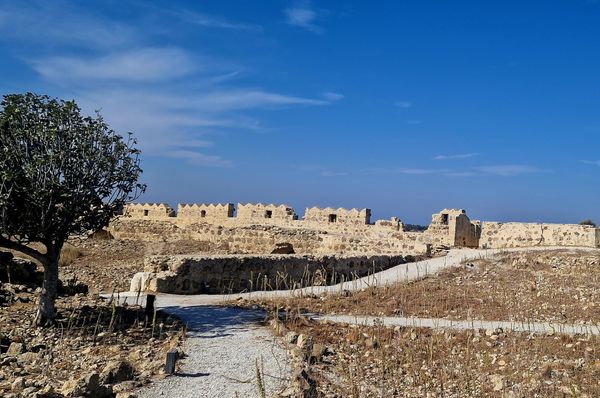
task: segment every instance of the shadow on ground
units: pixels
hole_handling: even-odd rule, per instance
[[[229,335],[234,331],[246,330],[253,327],[265,319],[266,313],[260,310],[250,310],[230,307],[216,306],[192,306],[190,307],[172,306],[161,308],[161,311],[174,315],[181,319],[187,325],[190,336],[205,338],[215,338]]]

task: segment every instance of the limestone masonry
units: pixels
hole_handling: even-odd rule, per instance
[[[234,254],[269,254],[278,245],[289,245],[294,253],[318,255],[327,254],[350,255],[377,254],[410,255],[427,254],[436,249],[447,247],[474,247],[489,248],[543,246],[567,246],[600,247],[600,230],[592,226],[573,224],[506,223],[471,221],[463,209],[445,209],[432,215],[431,223],[424,232],[407,229],[398,217],[371,222],[371,209],[354,209],[310,207],[305,210],[304,216],[300,219],[293,207],[283,204],[179,204],[176,212],[166,203],[138,203],[126,206],[121,216],[111,223],[109,230],[115,238],[154,241],[194,240],[205,242],[209,253]]]
[[[471,221],[463,209],[445,209],[432,215],[431,223],[425,231],[404,226],[399,217],[371,222],[371,209],[307,208],[301,220],[293,208],[284,204],[193,204],[179,204],[176,212],[167,204],[140,203],[126,206],[122,215],[111,223],[108,230],[115,238],[159,242],[193,241],[200,254],[181,256],[158,256],[146,258],[145,272],[135,274],[130,290],[185,294],[234,292],[271,289],[287,289],[308,285],[329,284],[358,277],[397,265],[416,255],[428,255],[437,250],[453,247],[471,247],[490,248],[544,246],[571,246],[598,247],[600,242],[600,230],[592,226],[580,225],[483,222]]]

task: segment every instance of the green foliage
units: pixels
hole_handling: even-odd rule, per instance
[[[74,101],[66,101],[28,93],[27,94],[5,95],[0,108],[0,239],[21,243],[41,242],[48,248],[60,248],[69,235],[98,230],[107,225],[109,221],[124,205],[138,197],[146,187],[136,181],[142,172],[135,140],[129,133],[125,139],[110,129],[98,112],[92,117],[82,115],[80,109]]]

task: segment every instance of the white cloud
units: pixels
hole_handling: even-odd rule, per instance
[[[299,165],[294,167],[300,171],[314,173],[322,177],[334,177],[347,176],[348,174],[347,172],[337,171],[333,171],[324,166],[320,165]]]
[[[34,69],[46,79],[56,81],[73,80],[122,80],[146,82],[169,80],[187,75],[194,70],[194,65],[189,55],[183,50],[176,48],[144,48],[124,52],[114,53],[102,56],[86,58],[76,57],[62,57],[58,56],[38,59],[32,62]]]
[[[318,16],[316,11],[311,7],[310,3],[305,1],[306,2],[299,2],[293,7],[288,8],[284,10],[286,18],[286,22],[291,25],[303,28],[314,33],[322,33],[323,29],[315,24],[315,22]]]
[[[146,7],[147,13],[127,24],[118,23],[100,14],[95,15],[73,2],[38,2],[36,7],[16,3],[8,6],[0,1],[0,41],[9,40],[25,43],[26,51],[20,54],[38,75],[45,80],[44,88],[59,93],[60,97],[76,99],[86,114],[99,109],[111,127],[120,133],[133,132],[145,154],[181,159],[191,164],[202,166],[233,167],[235,162],[213,153],[219,150],[219,137],[236,134],[241,130],[266,131],[260,120],[246,111],[296,106],[326,106],[342,99],[343,94],[328,92],[307,96],[280,93],[258,87],[245,87],[241,81],[245,68],[227,61],[208,58],[199,53],[177,47],[160,47],[154,35],[170,35],[174,17],[181,19],[182,15],[167,10],[141,4],[135,7]],[[261,29],[255,25],[240,24],[222,18],[200,13],[187,13],[185,22],[207,27],[226,29]],[[296,22],[307,23],[306,28],[310,28],[312,18],[299,18]],[[323,169],[323,177],[342,173]],[[149,30],[149,21],[156,21],[156,26]],[[165,23],[160,23],[166,18],[172,18]]]
[[[187,150],[174,150],[166,152],[166,156],[174,158],[184,159],[189,163],[193,165],[207,167],[232,167],[234,162],[215,155],[208,155],[203,153]]]
[[[331,101],[293,96],[256,90],[249,90],[240,89],[236,90],[221,90],[199,95],[191,100],[194,105],[203,109],[216,112],[220,112],[256,108],[268,108],[295,105],[329,105]]]
[[[505,177],[517,176],[525,174],[537,173],[543,171],[535,167],[530,166],[526,165],[495,165],[493,166],[489,166],[479,167],[478,170],[486,174],[495,175]]]
[[[344,98],[344,95],[339,93],[331,92],[324,92],[323,94],[322,92],[322,97],[326,100],[332,102],[338,101]]]
[[[396,107],[405,109],[413,107],[412,106],[412,102],[408,101],[397,101],[393,103]]]
[[[69,46],[99,49],[111,49],[120,48],[136,41],[139,37],[133,28],[89,13],[75,7],[73,2],[64,3],[65,2],[36,2],[30,5],[23,2],[4,3],[0,4],[0,33],[2,38],[14,40],[25,40],[34,42],[43,47]]]
[[[192,24],[210,28],[230,29],[239,30],[254,30],[258,31],[262,30],[262,27],[258,25],[233,22],[218,16],[210,15],[189,10],[188,9],[177,11],[172,13],[183,21]],[[168,10],[164,10],[162,11],[168,12]]]
[[[438,160],[444,160],[463,159],[470,158],[479,155],[478,153],[466,153],[464,154],[443,155],[438,155],[433,158],[433,159]]]
[[[592,165],[599,166],[600,168],[600,160],[596,160],[592,161],[588,160],[581,160],[581,163]]]

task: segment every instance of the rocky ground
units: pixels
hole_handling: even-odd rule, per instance
[[[302,336],[303,345],[310,345],[310,356],[305,356],[304,374],[308,375],[320,395],[327,397],[565,397],[595,397],[600,395],[600,341],[597,337],[541,335],[505,332],[501,330],[457,331],[405,328],[353,326],[309,321],[298,318],[284,322],[288,332],[285,339],[292,342],[296,336]]]
[[[62,255],[63,259],[60,270],[62,280],[73,279],[81,281],[88,285],[92,292],[98,292],[127,291],[132,277],[135,273],[144,270],[144,258],[149,255],[168,254],[187,254],[204,253],[212,248],[206,242],[198,241],[154,242],[125,241],[110,239],[87,239],[85,240],[72,240],[64,249]]]
[[[34,262],[18,259],[9,260],[7,269],[7,254],[3,259],[4,265],[0,265],[0,396],[5,397],[127,397],[136,388],[147,383],[153,378],[162,376],[167,350],[179,348],[184,337],[184,327],[176,318],[167,316],[160,312],[146,316],[141,306],[131,305],[118,306],[113,302],[100,299],[85,283],[89,283],[97,290],[105,289],[112,274],[113,280],[124,280],[116,275],[120,270],[135,268],[134,256],[135,248],[124,242],[123,256],[132,260],[116,270],[107,268],[119,263],[120,253],[100,247],[96,250],[68,248],[70,264],[61,264],[61,294],[57,301],[58,316],[55,326],[44,328],[32,327],[41,275]],[[82,261],[88,255],[91,263]],[[80,266],[71,273],[78,261]]]
[[[374,288],[369,288],[359,292],[344,292],[340,294],[313,296],[285,300],[276,305],[296,308],[301,307],[307,311],[332,314],[360,314],[382,316],[409,316],[457,319],[509,320],[522,321],[544,321],[560,323],[579,323],[596,324],[600,322],[600,254],[566,249],[560,250],[507,253],[492,259],[482,259],[468,262],[445,270],[436,275],[421,280]]]

